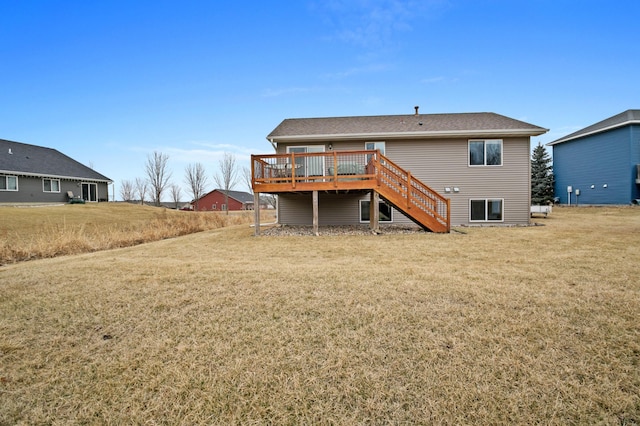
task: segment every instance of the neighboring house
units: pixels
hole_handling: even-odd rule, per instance
[[[609,204],[628,204],[640,199],[640,110],[628,110],[549,143],[553,150],[553,168],[555,180],[555,195],[562,204],[588,204],[592,205]]]
[[[400,224],[416,223],[422,227],[437,232],[448,232],[451,225],[505,225],[528,224],[530,216],[530,137],[544,134],[547,129],[493,113],[420,114],[417,106],[415,114],[403,115],[286,119],[267,136],[277,154],[252,156],[252,178],[254,193],[268,192],[278,194],[278,219],[281,224],[345,225],[373,222]]]
[[[88,202],[109,201],[108,186],[113,181],[101,174],[54,149],[0,139],[0,202],[18,203],[25,202],[69,202],[68,192],[73,193],[74,197],[79,197]]]
[[[197,200],[197,211],[226,211],[253,210],[254,202],[254,196],[248,192],[234,191],[228,191],[228,208],[224,189],[214,189],[214,190],[204,195]],[[192,201],[191,205],[193,210],[196,210],[196,201]]]

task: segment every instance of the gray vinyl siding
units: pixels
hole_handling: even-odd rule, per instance
[[[503,166],[483,166],[469,167],[468,162],[468,138],[458,138],[435,140],[399,140],[385,141],[386,156],[430,187],[451,200],[451,226],[480,224],[469,220],[469,203],[471,199],[503,199],[503,222],[486,222],[487,225],[522,225],[530,223],[530,137],[514,138],[503,138]],[[325,225],[359,224],[359,199],[369,199],[367,194],[321,194],[319,196],[319,224]],[[311,194],[279,194],[279,222],[289,224],[312,224],[312,203]],[[363,139],[332,143],[334,150],[363,150],[366,142],[379,142],[381,139]],[[414,224],[411,220],[395,209],[393,215],[393,224]],[[458,193],[445,193],[445,187],[461,189]],[[286,153],[286,146],[280,143],[278,153]],[[291,146],[319,145],[292,142]]]
[[[379,142],[383,140],[377,139],[371,139],[373,140],[365,139],[359,140],[355,139],[353,140],[347,141],[329,142],[329,141],[322,143],[307,143],[303,142],[283,144],[278,145],[277,153],[280,154],[287,153],[287,146],[324,146],[325,151],[329,151],[329,144],[331,144],[333,150],[348,151],[361,150],[365,150],[365,142]]]
[[[530,209],[530,162],[529,151],[530,141],[528,137],[521,138],[503,138],[503,166],[478,166],[472,167],[468,165],[468,139],[453,139],[426,141],[394,141],[386,143],[386,155],[400,166],[409,171],[424,183],[451,200],[451,226],[472,224],[469,220],[469,199],[504,199],[503,222],[491,222],[491,224],[499,224],[512,225],[529,223]],[[458,193],[445,193],[445,187],[461,189]],[[420,149],[415,145],[420,143]]]
[[[319,225],[349,225],[359,223],[359,201],[363,195],[358,193],[350,194],[335,194],[319,193],[318,201],[319,215],[318,214]],[[310,193],[298,194],[279,193],[278,204],[279,208],[278,215],[280,223],[292,225],[308,225],[312,224],[313,213],[312,196]]]
[[[18,191],[0,191],[0,203],[66,203],[68,200],[67,191],[71,191],[76,195],[81,195],[80,181],[60,179],[60,192],[43,192],[43,186],[42,177],[36,177],[18,176]],[[97,184],[97,196],[98,200],[108,201],[108,188],[106,183],[102,182],[90,182]]]

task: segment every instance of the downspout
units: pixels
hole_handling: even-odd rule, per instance
[[[274,149],[274,151],[278,152],[277,151],[277,144],[274,142],[273,137],[272,139],[268,139]]]

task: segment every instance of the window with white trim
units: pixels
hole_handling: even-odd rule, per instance
[[[502,140],[496,139],[498,140],[469,140],[468,145],[468,150],[469,154],[468,161],[469,166],[502,166]]]
[[[380,154],[384,156],[385,154],[385,142],[383,141],[379,141],[377,142],[365,142],[365,150],[380,150]],[[367,154],[366,161],[369,162],[372,156],[371,154]]]
[[[0,191],[18,191],[18,177],[16,176],[2,175],[4,176],[0,176]]]
[[[378,205],[379,213],[379,222],[393,222],[393,210],[391,206],[386,202],[381,200]],[[370,200],[360,200],[360,223],[370,223]]]
[[[376,142],[365,142],[365,150],[378,150],[378,148],[383,156],[385,153],[385,142],[383,141],[380,141]]]
[[[470,199],[470,222],[499,222],[503,221],[503,211],[504,199]]]
[[[48,192],[59,193],[60,191],[60,181],[59,179],[55,179],[43,178],[43,192]]]

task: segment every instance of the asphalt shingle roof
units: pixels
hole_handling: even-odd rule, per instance
[[[43,176],[65,178],[75,178],[88,180],[112,182],[109,178],[84,165],[54,149],[11,141],[0,139],[0,173],[11,173],[36,176]]]
[[[604,131],[634,123],[636,124],[640,124],[640,110],[634,110],[630,109],[619,114],[613,116],[594,124],[577,131],[547,144],[548,145],[554,145],[584,136]]]
[[[494,113],[482,112],[478,113],[420,114],[372,116],[335,117],[319,118],[301,118],[285,119],[266,138],[273,141],[325,137],[335,139],[360,136],[365,137],[379,136],[390,137],[429,137],[467,135],[474,133],[481,134],[517,134],[533,136],[545,133],[547,129]]]

